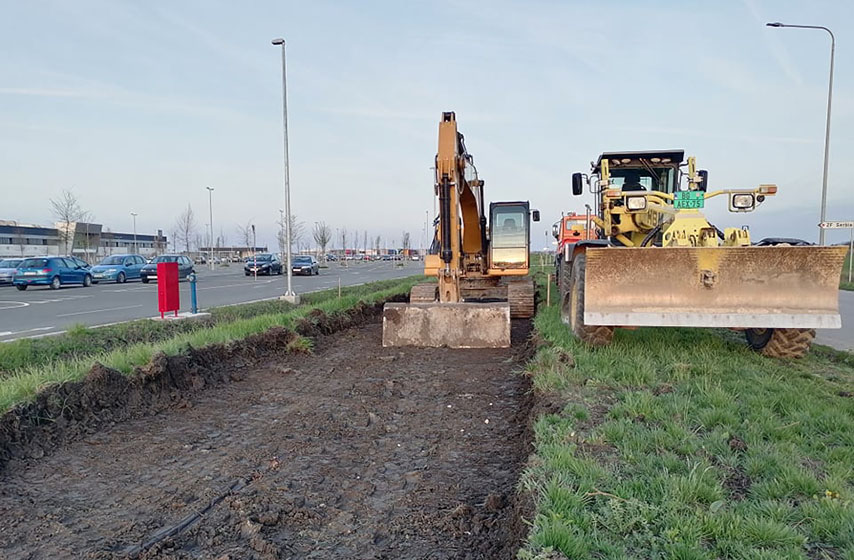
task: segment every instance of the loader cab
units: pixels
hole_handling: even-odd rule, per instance
[[[530,207],[528,202],[498,202],[490,204],[490,269],[514,269],[527,271],[529,255],[530,221]]]
[[[601,181],[607,180],[608,188],[626,191],[638,191],[643,192],[656,191],[672,194],[678,190],[679,178],[679,167],[684,158],[684,152],[679,150],[665,150],[661,151],[629,152],[606,152],[601,155],[593,167],[593,173]]]

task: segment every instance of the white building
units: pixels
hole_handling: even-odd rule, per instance
[[[156,235],[111,232],[105,231],[101,224],[74,222],[67,224],[63,222],[55,224],[52,228],[6,220],[0,220],[0,257],[15,257],[53,255],[74,255],[93,264],[105,256],[113,254],[135,253],[150,257],[167,251],[167,239],[159,229]]]

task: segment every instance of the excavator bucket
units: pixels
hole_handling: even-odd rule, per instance
[[[510,303],[386,303],[383,310],[383,347],[406,346],[465,348],[504,348],[510,346]]]
[[[847,247],[796,246],[771,246],[723,247],[607,248],[587,249],[584,302],[584,321],[587,325],[764,328],[841,328],[837,289]]]

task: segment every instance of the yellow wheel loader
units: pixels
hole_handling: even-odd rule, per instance
[[[762,185],[752,189],[707,190],[708,172],[696,169],[695,159],[678,150],[603,153],[593,165],[590,175],[572,174],[573,195],[582,195],[586,183],[596,203],[593,219],[598,238],[566,245],[561,261],[561,317],[579,339],[594,346],[609,344],[616,327],[661,326],[688,327],[724,327],[744,331],[749,345],[764,355],[783,358],[799,358],[807,352],[818,328],[841,328],[838,306],[838,284],[846,248],[817,246],[795,239],[765,239],[752,245],[747,227],[718,229],[701,212],[710,198],[727,197],[730,213],[750,212],[778,191],[776,185]]]
[[[528,202],[492,202],[487,210],[484,200],[484,181],[479,178],[472,155],[466,150],[464,137],[458,130],[454,112],[444,112],[439,125],[438,152],[435,159],[434,193],[438,198],[439,211],[435,226],[433,247],[425,259],[425,275],[436,277],[438,281],[413,286],[409,304],[389,303],[383,307],[383,346],[405,346],[471,348],[509,347],[510,343],[510,318],[526,318],[534,315],[534,285],[528,276],[530,219],[539,221],[539,211],[531,210]]]

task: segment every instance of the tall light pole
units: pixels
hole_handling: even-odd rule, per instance
[[[289,181],[288,129],[287,120],[287,96],[286,73],[286,63],[285,40],[281,38],[272,39],[272,45],[281,47],[282,65],[283,121],[284,155],[284,184],[285,210],[286,218],[285,222],[287,281],[287,289],[282,299],[295,304],[299,304],[299,297],[292,289],[291,220]]]
[[[279,231],[280,248],[283,254],[282,256],[286,258],[284,252],[285,254],[285,249],[284,245],[285,241],[285,223],[284,210],[279,208],[280,216],[280,233]]]
[[[134,253],[138,253],[137,239],[136,220],[138,213],[134,212],[131,212],[133,219],[134,244]]]
[[[778,22],[770,22],[765,26],[777,28],[790,28],[813,29],[826,31],[830,35],[831,41],[829,83],[827,103],[824,157],[820,221],[825,223],[826,219],[827,191],[827,184],[829,157],[829,147],[833,80],[835,45],[835,37],[831,30],[823,26],[785,24]],[[825,229],[820,227],[819,234],[819,241],[820,245],[825,245]]]
[[[209,219],[210,235],[209,240],[210,244],[209,251],[209,267],[212,271],[214,269],[213,256],[214,234],[214,228],[212,218],[212,193],[215,189],[207,185],[206,188],[209,192]]]

